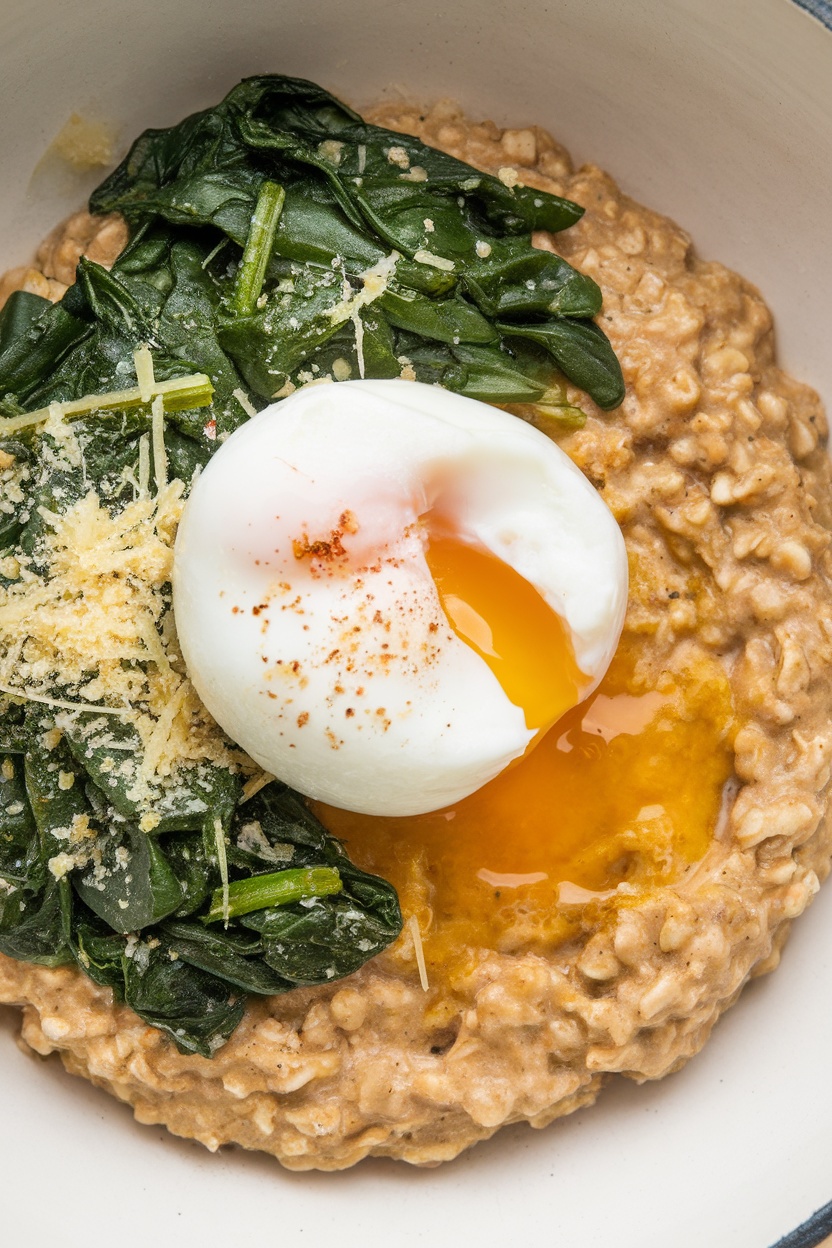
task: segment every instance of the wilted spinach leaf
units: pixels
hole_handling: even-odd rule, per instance
[[[0,758],[0,953],[50,966],[73,962],[99,983],[109,987],[147,1022],[166,1031],[181,1049],[209,1056],[228,1038],[242,1015],[245,993],[272,995],[302,984],[325,983],[349,974],[393,941],[401,929],[401,915],[393,886],[356,868],[298,795],[275,781],[241,808],[237,779],[220,772],[201,809],[177,815],[178,831],[144,833],[124,813],[124,793],[115,806],[105,772],[85,772],[65,737],[50,737],[50,717],[39,708],[26,714],[27,752]],[[285,866],[293,876],[339,876],[339,892],[326,895],[301,889],[301,900],[263,910],[264,932],[257,929],[258,914],[209,922],[210,895],[223,887],[216,846],[216,822],[224,830],[229,884],[271,878]]]
[[[186,483],[252,410],[318,377],[410,377],[493,403],[538,403],[565,428],[584,418],[566,399],[565,376],[606,409],[622,401],[621,373],[611,347],[593,319],[602,307],[599,287],[559,257],[530,244],[533,229],[562,230],[581,217],[580,207],[556,196],[504,183],[406,136],[373,127],[318,86],[274,74],[245,80],[219,104],[168,129],[147,131],[91,198],[93,212],[122,212],[130,227],[130,242],[109,271],[85,258],[60,304],[17,292],[0,313],[0,419],[138,385],[136,349],[148,343],[157,380],[167,381],[204,372],[214,388],[210,408],[195,407],[192,389],[166,409],[165,445],[170,473]],[[243,1016],[245,993],[271,994],[347,976],[397,938],[403,921],[393,886],[358,869],[298,796],[276,780],[243,805],[239,776],[217,764],[177,765],[154,794],[152,818],[134,783],[143,758],[140,738],[129,722],[77,710],[60,716],[32,701],[24,706],[0,693],[0,953],[51,966],[73,962],[185,1050],[211,1056]],[[151,423],[150,405],[136,401],[128,410],[87,411],[73,422],[81,459],[62,459],[52,433],[31,425],[0,440],[18,468],[13,500],[0,510],[0,556],[20,556],[38,573],[50,517],[94,490],[113,513],[129,500]]]
[[[262,292],[257,306],[233,287],[237,272],[216,275],[216,323],[219,340],[258,398],[272,398],[302,367],[311,375],[324,375],[326,345],[340,327],[339,310],[386,260],[391,270],[373,309],[389,326],[392,356],[402,372],[400,333],[449,343],[499,343],[508,331],[499,322],[507,318],[542,325],[594,317],[602,307],[599,287],[557,255],[531,247],[533,229],[562,230],[577,221],[584,210],[566,199],[519,186],[510,186],[410,137],[372,126],[321,88],[301,80],[272,75],[243,80],[220,104],[169,129],[146,132],[90,200],[93,211],[119,211],[137,228],[200,227],[206,256],[225,237],[224,266],[239,265],[247,243],[243,280],[249,292],[250,269],[257,268]],[[597,343],[579,334],[571,336],[566,368],[552,351],[543,385],[523,387],[535,400],[556,389],[564,373],[604,407],[614,406],[624,396],[619,374],[613,386],[609,368],[599,374]],[[484,376],[476,397],[506,402],[504,387],[488,388]],[[441,383],[471,394],[452,370]],[[375,376],[359,353],[356,372]],[[273,217],[267,230],[257,228],[258,215]]]

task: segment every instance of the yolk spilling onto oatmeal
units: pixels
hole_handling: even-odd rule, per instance
[[[564,715],[524,759],[454,807],[411,818],[366,817],[317,804],[316,812],[358,865],[390,880],[397,888],[405,917],[418,917],[431,982],[448,981],[473,948],[516,949],[548,946],[571,935],[582,905],[626,904],[628,897],[674,879],[705,854],[717,825],[724,791],[732,770],[730,690],[721,667],[703,659],[680,671],[663,674],[647,691],[635,678],[634,656],[622,647],[596,694]]]
[[[512,567],[485,549],[468,543],[453,534],[431,534],[426,550],[426,558],[444,611],[453,629],[490,667],[510,701],[523,709],[529,729],[545,729],[579,701],[588,682],[575,662],[567,627],[531,583]]]

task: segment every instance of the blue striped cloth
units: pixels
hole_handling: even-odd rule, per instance
[[[828,0],[794,0],[792,1],[816,18],[826,26],[832,30],[832,3]]]

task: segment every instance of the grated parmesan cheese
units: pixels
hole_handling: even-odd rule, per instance
[[[511,190],[518,185],[519,179],[517,171],[513,167],[505,166],[498,169],[497,176],[502,183]]]
[[[333,324],[341,324],[353,318],[361,308],[371,303],[383,294],[395,272],[396,265],[401,257],[399,252],[393,251],[376,264],[359,275],[363,285],[361,290],[353,295],[345,298],[329,310],[328,314]]]
[[[414,254],[415,261],[443,271],[452,271],[456,268],[454,261],[448,259],[437,255],[425,249],[419,249]]]
[[[333,376],[337,382],[348,380],[352,372],[352,368],[349,362],[342,357],[337,357],[332,364],[332,372]]]
[[[237,838],[237,846],[244,851],[251,852],[266,860],[277,864],[284,865],[292,860],[294,853],[294,847],[289,843],[281,843],[271,844],[268,840],[259,821],[254,820],[245,824],[240,828]]]
[[[410,168],[410,157],[405,147],[398,145],[389,147],[386,152],[387,160],[398,167],[404,169]]]
[[[182,481],[167,482],[155,497],[140,496],[112,515],[93,490],[62,514],[42,509],[51,529],[39,541],[38,559],[41,575],[22,565],[20,580],[0,589],[0,693],[38,702],[65,713],[96,711],[96,716],[85,728],[91,743],[108,745],[108,734],[101,733],[110,716],[124,717],[136,731],[142,748],[140,760],[125,755],[134,800],[151,806],[159,785],[180,766],[206,762],[236,770],[254,766],[229,746],[183,672],[168,596],[175,533],[184,504]]]
[[[48,868],[55,879],[60,880],[70,872],[74,870],[77,865],[75,856],[66,852],[62,852],[49,859],[48,864]]]
[[[329,139],[321,142],[318,146],[317,152],[320,157],[328,163],[336,167],[340,165],[343,154],[344,143],[340,141]]]

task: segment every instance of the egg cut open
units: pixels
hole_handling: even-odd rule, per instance
[[[306,795],[352,812],[400,817],[439,809],[478,790],[524,754],[557,719],[594,691],[611,661],[621,631],[627,596],[627,558],[618,525],[592,486],[550,438],[513,416],[435,387],[404,381],[357,381],[311,386],[256,415],[220,448],[194,485],[177,535],[173,578],[175,621],[188,671],[198,693],[223,729],[263,767]]]

